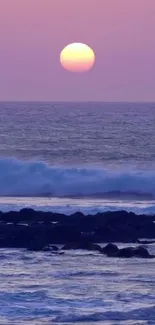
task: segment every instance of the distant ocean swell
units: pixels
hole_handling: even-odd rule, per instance
[[[53,167],[46,164],[46,163],[34,161],[29,162],[21,161],[16,159],[0,158],[0,196],[29,196],[74,197],[111,197],[125,195],[125,197],[135,196],[139,198],[155,199],[155,171],[110,171],[99,168],[81,168]]]

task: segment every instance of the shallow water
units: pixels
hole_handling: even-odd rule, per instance
[[[130,325],[138,325],[155,324],[155,260],[131,259],[120,259],[108,258],[98,253],[81,251],[71,251],[67,252],[62,256],[53,256],[49,253],[40,253],[26,252],[25,250],[5,249],[0,249],[0,277],[1,281],[0,290],[0,324],[14,324],[35,325],[44,324],[48,325],[53,324],[69,324],[92,325],[96,324],[113,325],[119,324]],[[149,245],[149,251],[155,254],[155,245]],[[124,246],[120,244],[119,247]]]

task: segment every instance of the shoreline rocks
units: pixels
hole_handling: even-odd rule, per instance
[[[120,211],[99,213],[95,215],[88,215],[86,216],[79,212],[69,216],[57,213],[36,211],[32,209],[23,209],[18,212],[11,211],[6,213],[0,212],[0,247],[16,247],[29,249],[40,250],[49,245],[54,245],[53,250],[57,251],[57,245],[61,245],[65,247],[69,246],[76,245],[73,249],[80,249],[95,250],[101,252],[101,247],[95,243],[120,242],[125,243],[134,243],[148,245],[155,242],[155,220],[155,216],[138,215],[124,211]],[[137,254],[130,250],[127,255]],[[123,251],[119,254],[126,254],[128,253]],[[145,255],[144,250],[143,255]]]
[[[113,257],[116,258],[133,258],[133,257],[137,258],[141,258],[150,259],[155,258],[155,255],[150,254],[147,249],[142,246],[134,247],[130,247],[118,248],[117,244],[110,243],[103,247],[103,248],[98,244],[87,242],[83,242],[79,243],[70,243],[65,245],[61,248],[60,249],[56,246],[50,245],[45,246],[39,245],[30,245],[30,247],[26,250],[36,252],[49,252],[54,255],[62,255],[66,252],[63,251],[72,250],[81,250],[94,251],[111,258]]]

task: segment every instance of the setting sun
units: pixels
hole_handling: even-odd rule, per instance
[[[95,62],[95,55],[93,51],[90,47],[85,44],[81,43],[73,43],[68,45],[61,51],[60,56],[60,61],[63,68],[72,72],[85,72],[90,70],[93,66]]]

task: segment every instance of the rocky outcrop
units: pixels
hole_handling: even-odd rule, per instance
[[[146,258],[154,258],[155,256],[154,256],[150,254],[149,253],[146,248],[142,247],[136,247],[138,248],[132,247],[126,247],[128,248],[123,248],[118,251],[118,255],[117,255],[118,257],[127,258],[133,257]]]
[[[154,244],[155,242],[155,241],[151,240],[139,240],[138,238],[137,243],[144,245]]]
[[[30,243],[29,247],[27,249],[28,251],[39,252],[49,252],[53,254],[57,254],[61,255],[65,253],[61,251],[60,251],[58,247],[54,245],[46,245],[42,242],[35,241],[31,243]]]
[[[99,246],[92,246],[92,244],[97,243],[117,242],[147,244],[151,243],[155,237],[155,216],[139,215],[122,211],[99,213],[95,215],[90,215],[86,216],[81,213],[76,213],[69,216],[61,214],[48,212],[35,211],[31,209],[22,209],[21,211],[17,212],[12,211],[5,213],[0,212],[0,247],[17,247],[30,248],[30,246],[34,244],[37,251],[48,245],[73,245],[73,243],[80,243],[82,249],[102,251]],[[141,238],[148,238],[145,241]]]
[[[81,249],[91,251],[97,251],[107,256],[108,257],[127,258],[133,258],[131,257],[142,258],[154,258],[155,256],[150,254],[147,249],[141,246],[137,247],[128,247],[119,249],[116,244],[110,243],[106,245],[106,246],[102,248],[100,245],[88,242],[82,242],[78,243],[71,243],[67,244],[62,247],[62,250],[76,250]]]
[[[82,242],[78,243],[69,243],[63,246],[62,249],[63,250],[75,250],[79,249],[83,250],[94,251],[102,252],[102,250],[101,246],[95,243],[85,242]]]
[[[107,246],[103,247],[102,252],[109,257],[127,258],[133,258],[131,257],[142,258],[155,258],[155,256],[150,254],[147,249],[141,246],[137,247],[127,247],[119,249],[116,245],[112,244],[108,244]]]
[[[112,257],[112,256],[114,257],[118,255],[119,248],[118,250],[118,248],[115,244],[109,243],[109,244],[102,248],[102,252],[106,255]]]

